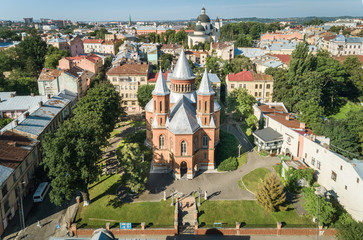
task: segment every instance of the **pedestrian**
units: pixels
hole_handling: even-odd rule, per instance
[[[41,228],[42,227],[40,221],[38,219],[37,227]]]

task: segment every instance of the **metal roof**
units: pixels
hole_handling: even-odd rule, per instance
[[[221,82],[217,74],[212,73],[208,73],[208,77],[210,81],[210,82],[215,83],[220,83]]]
[[[0,165],[0,186],[5,182],[14,171],[14,169]]]
[[[41,101],[45,101],[47,100],[47,96],[14,96],[14,97],[7,99],[7,100],[0,103],[0,111],[5,111],[22,110],[26,110],[36,105]]]
[[[155,86],[154,90],[152,91],[152,95],[160,96],[164,96],[170,94],[170,92],[167,86],[162,72],[161,69],[160,69],[157,80]]]
[[[269,127],[256,131],[252,134],[255,135],[259,138],[265,142],[269,142],[273,141],[282,140],[282,135],[271,128]]]
[[[205,69],[201,82],[199,88],[197,92],[198,95],[206,96],[210,96],[215,94],[215,93],[212,87],[208,76],[207,69]]]
[[[181,53],[174,69],[173,73],[171,73],[171,78],[177,80],[188,80],[195,79],[195,76],[190,66],[185,54],[184,50],[182,49]]]
[[[0,92],[0,102],[8,99],[11,98],[11,94],[14,94],[15,97],[16,93],[17,92]]]

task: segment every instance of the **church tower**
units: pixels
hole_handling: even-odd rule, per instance
[[[207,69],[205,69],[200,85],[200,86],[197,92],[197,116],[203,126],[208,126],[212,124],[214,125],[213,112],[214,114],[214,99],[215,93],[212,87],[208,76]]]
[[[168,89],[162,72],[160,68],[154,90],[152,91],[153,101],[153,111],[154,115],[153,124],[152,122],[153,127],[157,127],[157,126],[161,127],[165,126],[166,121],[169,114],[169,108],[170,104],[169,103],[170,93],[169,89]]]

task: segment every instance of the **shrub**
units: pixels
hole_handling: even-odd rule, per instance
[[[229,171],[236,170],[238,167],[238,162],[236,158],[237,157],[230,157],[226,159],[220,163],[217,169],[219,170],[217,171]]]
[[[220,143],[217,145],[216,150],[216,157],[217,163],[218,165],[225,160],[230,157],[236,157],[238,152],[238,146],[239,142],[238,141],[235,137],[234,135],[224,131],[220,131]],[[241,148],[241,150],[241,155],[243,152]]]
[[[267,175],[266,174],[263,184],[260,185],[256,196],[257,201],[263,206],[266,210],[271,211],[286,210],[286,207],[284,206],[286,201],[286,197],[283,186],[281,185],[280,178],[275,173],[271,173]]]
[[[350,222],[352,223],[344,224],[339,224],[337,228],[338,229],[338,233],[337,236],[339,240],[356,240],[363,239],[363,223],[361,222]]]

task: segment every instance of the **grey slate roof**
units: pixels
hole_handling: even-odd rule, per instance
[[[207,69],[205,69],[201,82],[199,88],[197,92],[198,95],[206,96],[210,96],[215,94],[215,93],[212,87],[208,76]]]
[[[263,129],[255,131],[253,134],[254,135],[261,139],[265,142],[275,141],[278,140],[282,140],[282,135],[271,128],[269,127]]]
[[[208,77],[210,81],[210,82],[215,83],[220,83],[221,82],[218,76],[217,75],[217,74],[212,73],[208,73]]]
[[[198,16],[197,21],[200,21],[204,23],[209,23],[210,21],[210,20],[209,16],[205,14],[202,14]]]
[[[175,134],[191,134],[193,133],[201,127],[198,123],[196,116],[196,110],[190,101],[184,96],[183,98],[179,100],[179,102],[175,104],[171,110],[171,113],[169,123],[167,127],[167,128]]]
[[[189,99],[192,103],[196,103],[197,99],[197,95],[195,91],[188,93],[179,93],[171,92],[170,97],[170,103],[175,103],[179,101],[179,100],[183,98],[183,96],[184,96]]]
[[[4,183],[14,171],[14,169],[0,165],[0,186]]]
[[[0,103],[0,111],[4,111],[21,110],[26,110],[36,105],[41,101],[45,101],[47,100],[47,96],[15,96],[11,98],[10,98],[7,100]]]
[[[8,99],[12,96],[10,95],[12,94],[16,95],[16,92],[0,92],[0,102]]]
[[[152,99],[146,104],[145,109],[145,110],[149,112],[153,112],[153,99]]]
[[[167,86],[162,72],[161,69],[160,69],[157,80],[155,86],[154,90],[152,92],[153,95],[160,96],[164,96],[170,94],[170,92]]]
[[[181,53],[175,67],[173,72],[171,76],[172,79],[179,80],[186,80],[195,79],[195,76],[191,69],[189,65],[189,63],[186,57],[184,50],[182,49]]]
[[[195,31],[199,31],[204,32],[205,30],[203,26],[201,25],[196,25],[196,26],[194,30]]]
[[[56,115],[64,109],[70,102],[70,100],[64,98],[59,96],[53,96],[41,107],[32,113],[15,127],[16,130],[34,135],[39,136],[50,123]]]

